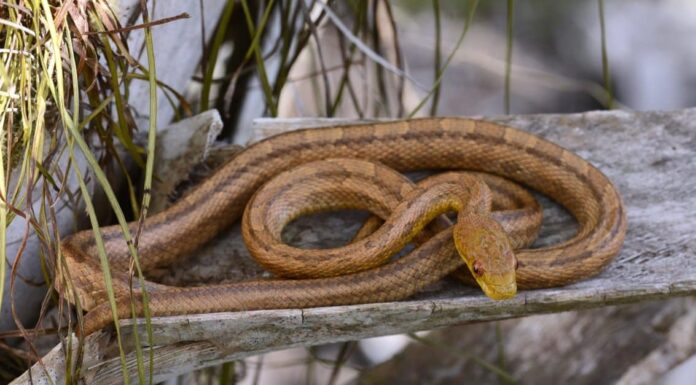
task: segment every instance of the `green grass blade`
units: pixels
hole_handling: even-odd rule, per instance
[[[202,86],[201,97],[201,111],[205,111],[209,109],[210,92],[214,73],[215,66],[220,49],[224,43],[229,22],[233,14],[234,6],[237,0],[228,0],[218,23],[218,27],[213,39],[205,70]]]
[[[236,384],[235,367],[235,362],[234,361],[230,362],[227,362],[221,365],[221,371],[219,379],[219,385],[227,385],[231,382]]]
[[[441,75],[441,23],[440,4],[439,0],[433,0],[433,13],[435,32],[434,65],[434,79],[438,79]],[[440,94],[440,84],[438,83],[434,86],[430,114],[432,116],[436,116]]]
[[[414,117],[430,98],[440,84],[445,72],[456,53],[459,49],[469,29],[479,3],[479,0],[469,0],[467,3],[467,13],[462,31],[456,43],[454,48],[449,55],[439,75],[435,80],[429,91],[414,109],[409,113],[408,118]]]
[[[604,9],[604,0],[598,0],[599,17],[601,36],[601,49],[602,65],[604,86],[606,94],[606,104],[609,109],[614,109],[614,101],[611,83],[611,78],[606,40],[606,33]]]
[[[266,70],[265,65],[260,46],[260,38],[271,11],[274,0],[269,1],[267,5],[258,28],[254,26],[254,23],[246,0],[241,1],[250,35],[253,36],[249,51],[247,53],[245,60],[253,53],[257,66],[257,71],[269,112],[272,117],[277,117],[277,100],[275,100]]]
[[[504,110],[506,115],[510,113],[511,82],[511,68],[513,44],[514,20],[514,16],[515,0],[507,0],[507,33],[506,54],[505,63],[506,61],[505,71]]]
[[[99,179],[100,167],[90,150],[73,123],[66,109],[61,58],[60,54],[62,37],[58,33],[53,22],[51,10],[47,0],[41,0],[41,5],[45,15],[44,19],[49,31],[51,52],[48,64],[44,69],[46,78],[51,80],[54,69],[56,86],[49,82],[47,84],[57,104],[62,124],[70,134],[66,136],[70,151],[71,163],[76,174],[80,189],[83,196],[90,221],[93,228],[100,261],[102,268],[109,301],[114,319],[122,370],[125,384],[129,384],[129,379],[116,311],[115,297],[112,288],[110,271],[105,249],[98,222],[88,189],[75,158],[72,142],[77,141],[85,157],[97,176],[106,191],[110,185],[102,171]]]
[[[128,125],[125,114],[125,105],[124,96],[122,95],[118,77],[119,69],[107,33],[100,34],[105,59],[110,75],[109,77],[111,90],[113,92],[117,116],[117,123],[113,125],[113,132],[137,164],[141,166],[144,163],[140,154],[140,150],[133,140],[129,132]],[[93,18],[100,32],[104,32],[106,30],[99,17]]]
[[[147,216],[151,199],[151,190],[154,171],[154,167],[157,126],[157,93],[156,70],[154,50],[154,45],[152,37],[152,32],[150,27],[144,28],[147,56],[148,60],[149,92],[149,118],[147,155],[141,214],[137,233],[135,237],[135,247],[137,248],[138,239],[143,226],[143,222]],[[149,349],[149,384],[153,382],[154,357],[153,346],[153,339],[150,313],[148,303],[149,298],[145,289],[145,279],[142,270],[137,262],[136,267],[138,274],[142,295]],[[147,10],[147,4],[142,0],[141,5],[143,8],[143,22],[149,23],[149,16]],[[137,325],[134,324],[134,334],[137,334]]]

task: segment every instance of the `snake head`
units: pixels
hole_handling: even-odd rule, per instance
[[[472,275],[488,297],[497,300],[509,299],[515,296],[517,289],[515,273],[517,266],[517,260],[514,254],[509,240],[501,225],[490,217],[475,213],[460,214],[454,227],[453,234],[455,245],[460,255],[466,263]]]

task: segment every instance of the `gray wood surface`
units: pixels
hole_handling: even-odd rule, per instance
[[[155,337],[155,378],[160,380],[195,369],[263,352],[299,345],[309,345],[421,330],[462,323],[496,320],[522,316],[696,294],[696,264],[692,262],[696,248],[696,237],[693,230],[696,225],[696,109],[671,112],[632,113],[615,111],[565,115],[535,115],[498,118],[494,120],[538,134],[576,152],[597,166],[613,180],[622,194],[627,208],[629,227],[625,245],[619,257],[597,277],[565,287],[521,292],[514,299],[496,302],[484,297],[478,289],[464,287],[455,281],[446,280],[411,299],[399,302],[296,310],[275,310],[156,318],[152,320]],[[205,281],[237,279],[242,276],[263,274],[248,258],[234,227],[230,235],[221,236],[194,258],[161,275],[165,282],[187,283],[195,278]],[[89,383],[119,383],[121,379],[120,363],[114,352],[113,339],[109,331],[89,337],[83,372]],[[320,218],[321,226],[313,226],[314,220],[302,221],[287,231],[286,237],[293,243],[303,245],[335,243],[346,239],[358,223],[355,215]],[[539,244],[554,242],[572,235],[574,224],[566,213],[545,200],[545,223]],[[312,120],[296,120],[289,121],[258,121],[258,136],[312,124]],[[42,371],[36,368],[34,379],[42,378]],[[134,371],[134,355],[129,355],[129,364]],[[229,271],[221,272],[227,266],[234,267]],[[58,349],[51,354],[62,354]]]

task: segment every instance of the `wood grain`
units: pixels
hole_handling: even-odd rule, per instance
[[[448,325],[507,318],[696,294],[696,264],[692,263],[696,242],[693,229],[696,224],[696,167],[693,162],[696,157],[696,109],[673,112],[628,113],[624,112],[596,112],[568,115],[542,115],[507,117],[493,120],[536,133],[578,153],[598,167],[614,181],[622,194],[627,208],[629,229],[622,253],[605,271],[595,278],[561,288],[521,292],[515,299],[494,303],[477,290],[446,281],[407,301],[390,303],[295,310],[262,311],[159,318],[152,320],[155,336],[155,379],[160,380],[195,369],[267,351],[302,345],[310,345],[435,328]],[[113,354],[113,343],[109,334],[94,335],[88,342],[94,349],[85,359],[85,379],[105,384],[121,383],[120,361]],[[354,215],[323,219],[321,227],[312,226],[311,220],[293,227],[285,236],[300,245],[340,241],[340,237],[347,237],[357,225]],[[247,258],[239,236],[221,236],[201,251],[202,259],[183,263],[180,267],[185,271],[188,264],[235,258]],[[543,202],[547,207],[540,245],[570,236],[574,226],[569,216],[556,207]],[[312,120],[294,120],[288,121],[257,121],[257,138],[270,133],[311,125]],[[216,266],[205,273],[205,280],[229,280],[240,276],[239,272],[223,272]],[[222,265],[239,265],[246,273],[259,274],[258,269],[237,260]],[[43,384],[42,371],[36,368],[34,382]],[[188,282],[186,274],[179,274],[177,282]],[[26,383],[27,378],[15,380],[16,384]],[[128,359],[135,369],[133,354]],[[322,120],[320,124],[336,122]],[[62,354],[57,348],[52,354]]]

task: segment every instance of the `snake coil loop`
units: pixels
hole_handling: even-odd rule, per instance
[[[409,210],[397,195],[414,195],[425,202],[429,190],[411,187],[395,194],[382,187],[357,187],[348,179],[341,181],[340,173],[324,180],[316,163],[295,172],[308,183],[325,183],[323,193],[305,195],[299,207],[288,204],[293,200],[263,200],[257,204],[271,211],[258,217],[243,208],[261,186],[278,174],[309,163],[330,158],[352,158],[373,161],[401,172],[413,170],[469,170],[501,176],[546,195],[567,209],[578,220],[578,233],[571,239],[549,247],[516,250],[516,260],[498,235],[503,231],[487,216],[468,218],[460,231],[470,237],[453,237],[452,226],[442,229],[403,258],[382,265],[387,258],[378,251],[376,260],[364,259],[356,265],[347,264],[320,278],[251,281],[223,285],[177,288],[147,282],[150,315],[154,316],[262,309],[297,308],[401,300],[466,265],[489,296],[509,297],[508,278],[493,277],[500,267],[513,270],[516,286],[523,289],[564,285],[597,274],[620,251],[628,224],[619,194],[606,176],[578,155],[529,133],[485,121],[457,118],[429,118],[393,122],[302,130],[279,135],[249,146],[200,186],[170,208],[146,219],[139,243],[139,256],[143,271],[172,262],[198,248],[243,215],[247,217],[243,232],[252,240],[251,251],[262,255],[273,246],[292,267],[280,268],[274,261],[261,263],[272,269],[286,269],[287,276],[307,276],[295,264],[314,254],[322,259],[335,251],[296,250],[276,242],[281,228],[296,216],[313,211],[341,207],[367,207],[386,222],[374,234],[347,246],[351,256],[364,257],[363,251],[383,246],[398,250],[408,239],[377,241],[379,235],[398,231],[416,232],[444,211],[457,210],[462,218],[481,212],[465,208],[462,194],[474,196],[470,185],[456,191],[453,183],[441,183],[430,197],[440,202],[429,207]],[[83,231],[67,238],[61,244],[71,282],[66,285],[59,276],[58,285],[69,300],[77,296],[83,309],[89,310],[81,333],[89,334],[114,322],[106,295],[92,231]],[[137,316],[144,314],[138,291],[131,299],[128,274],[129,252],[118,225],[101,229],[112,271],[113,289],[117,296],[117,317],[131,317],[131,300]],[[513,206],[515,214],[507,214],[512,223],[522,224],[522,230],[512,225],[505,229],[513,247],[520,248],[537,235],[531,223],[535,204],[519,206],[515,196],[505,196],[508,189],[495,187]],[[276,190],[302,191],[300,184],[280,182]],[[366,166],[364,172],[373,167],[373,182],[387,178],[380,167]],[[248,236],[250,228],[266,226],[270,235]],[[486,261],[485,256],[500,250],[500,264]],[[379,196],[391,194],[396,205],[385,204]],[[406,219],[392,219],[391,211],[407,213]],[[462,258],[455,258],[455,242],[462,253]],[[482,228],[492,230],[476,234]]]

